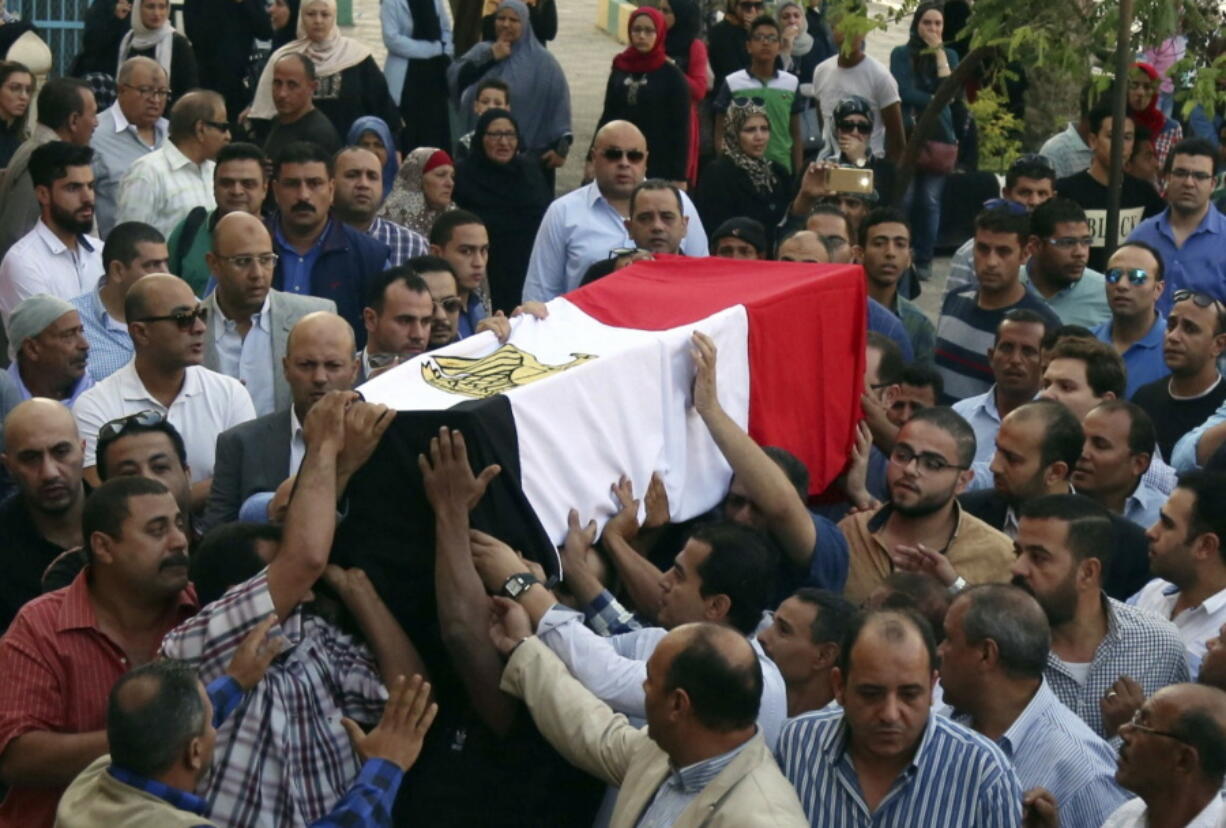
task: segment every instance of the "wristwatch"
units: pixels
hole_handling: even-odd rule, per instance
[[[947,588],[950,595],[955,595],[967,587],[968,583],[960,574],[953,583]]]
[[[502,591],[506,596],[512,599],[516,599],[526,591],[533,585],[541,582],[530,572],[524,572],[510,576],[505,582],[503,586]]]

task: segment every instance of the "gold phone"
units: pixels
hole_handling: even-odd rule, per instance
[[[836,192],[862,193],[866,194],[874,192],[874,173],[870,168],[838,167],[828,170],[828,188]]]

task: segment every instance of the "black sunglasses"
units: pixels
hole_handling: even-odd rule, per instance
[[[141,318],[132,321],[136,322],[147,323],[165,321],[172,321],[182,330],[189,330],[197,319],[207,324],[208,316],[208,308],[202,305],[191,311],[184,311],[174,314]]]
[[[1045,172],[1050,172],[1053,178],[1055,174],[1054,166],[1050,159],[1041,154],[1035,153],[1028,153],[1020,156],[1013,161],[1010,165],[1010,172],[1022,166],[1033,166],[1042,168]]]
[[[839,121],[836,124],[836,128],[841,131],[856,131],[863,135],[870,135],[873,129],[873,125],[865,122]]]
[[[1216,305],[1220,305],[1220,301],[1214,297],[1202,292],[1185,289],[1176,290],[1172,295],[1172,304],[1191,299],[1197,307],[1208,308]]]
[[[634,149],[628,150],[624,150],[619,148],[611,147],[603,150],[601,154],[607,161],[616,162],[622,160],[623,156],[628,159],[631,163],[638,163],[644,160],[646,156],[644,151]]]
[[[221,122],[201,119],[200,123],[222,132],[230,132],[231,128],[229,122]]]
[[[98,431],[98,441],[102,441],[114,439],[120,436],[131,426],[146,428],[154,427],[166,421],[166,417],[162,412],[152,409],[147,409],[136,413],[112,420],[106,423]]]
[[[464,306],[463,302],[457,297],[448,297],[442,300],[433,302],[437,306],[441,306],[446,313],[458,313],[463,310]]]
[[[757,96],[750,96],[748,97],[737,97],[733,99],[731,105],[735,107],[745,107],[752,106],[764,107],[766,102],[764,98]]]

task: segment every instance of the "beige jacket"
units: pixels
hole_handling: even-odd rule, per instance
[[[649,738],[645,729],[637,729],[580,685],[547,646],[534,637],[524,641],[514,652],[502,676],[501,689],[524,700],[542,734],[568,761],[609,784],[621,788],[610,822],[610,828],[633,828],[669,772],[669,757]],[[674,824],[675,828],[778,826],[801,828],[809,825],[792,785],[783,776],[760,734],[756,734],[734,760],[698,794]]]

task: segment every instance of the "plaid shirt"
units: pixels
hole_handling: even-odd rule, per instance
[[[300,826],[322,818],[343,798],[359,773],[359,764],[340,719],[343,715],[367,724],[377,721],[388,694],[368,649],[327,622],[298,608],[278,628],[292,645],[273,664],[265,675],[218,731],[213,771],[201,793],[208,801],[211,818],[226,826]],[[242,639],[274,609],[265,571],[233,588],[186,623],[171,631],[162,642],[162,655],[191,662],[206,683],[222,675]]]
[[[428,254],[428,243],[422,235],[403,226],[381,217],[376,217],[367,233],[371,236],[387,245],[390,251],[387,267],[398,267],[414,257]]]
[[[598,634],[606,637],[642,629],[645,625],[637,615],[630,611],[607,590],[602,590],[583,610],[587,625]]]
[[[1106,635],[1097,647],[1085,684],[1081,685],[1054,652],[1049,653],[1044,676],[1058,700],[1076,713],[1097,733],[1105,739],[1115,735],[1106,733],[1099,702],[1118,678],[1127,675],[1140,684],[1146,698],[1167,685],[1191,681],[1182,641],[1176,628],[1171,622],[1108,597],[1104,593],[1103,599],[1108,628]]]

